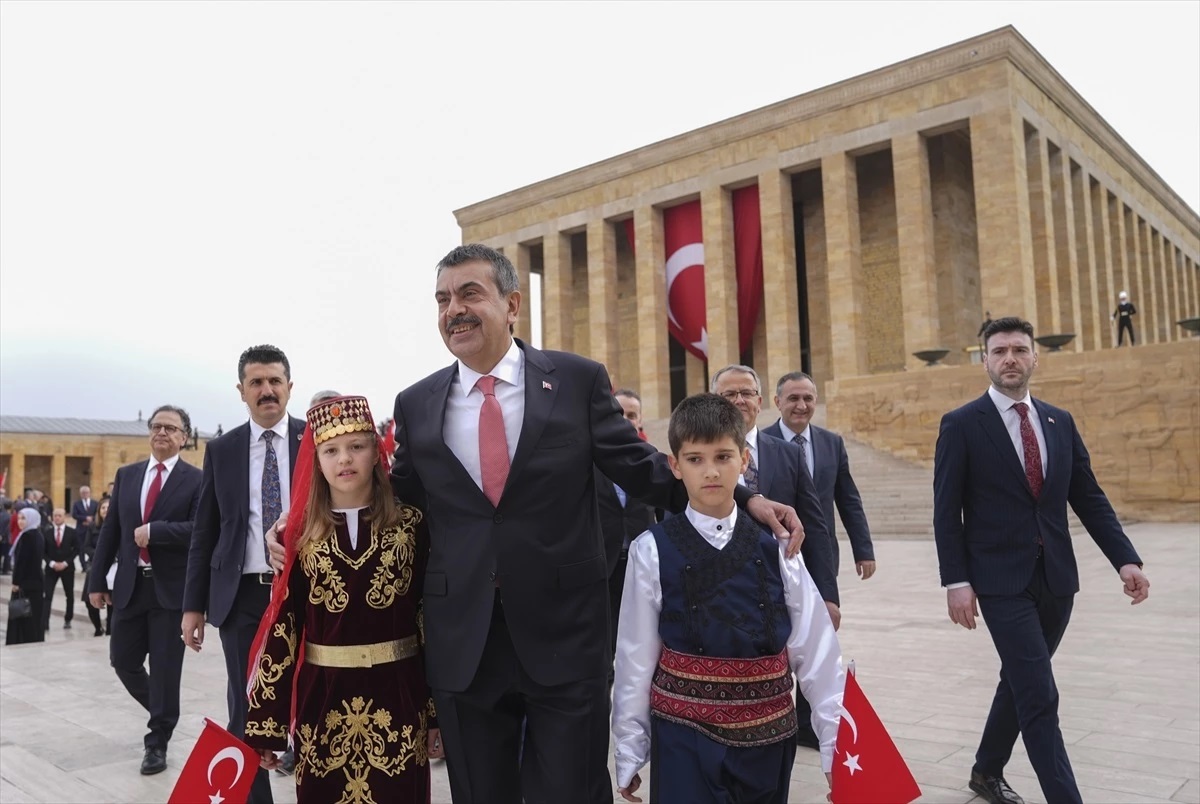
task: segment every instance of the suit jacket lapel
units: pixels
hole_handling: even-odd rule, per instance
[[[295,468],[298,455],[302,441],[305,428],[306,420],[289,416],[289,478],[294,474]]]
[[[1061,430],[1052,417],[1048,415],[1048,407],[1046,403],[1031,397],[1038,414],[1046,446],[1046,455],[1042,455],[1045,478],[1042,494],[1046,494],[1046,486],[1049,486],[1056,476],[1060,476],[1057,471],[1066,451],[1060,447],[1059,439]]]
[[[445,415],[454,377],[457,375],[457,362],[443,370],[431,386],[427,404],[425,420],[433,427],[433,440],[443,453],[442,457],[457,477],[448,481],[460,488],[473,488],[480,498],[490,505],[479,486],[475,482],[454,452],[446,444],[444,438]]]
[[[980,415],[980,422],[985,432],[995,447],[1000,456],[1001,463],[1014,473],[1024,487],[1028,490],[1029,486],[1022,466],[1008,431],[995,404],[986,392],[976,403],[976,409]]]
[[[766,494],[766,490],[771,488],[771,483],[774,477],[774,469],[777,462],[783,459],[779,444],[771,443],[771,436],[765,436],[761,429],[757,437],[758,455],[756,466],[758,473],[758,488],[760,492]]]
[[[182,482],[179,478],[180,473],[180,466],[183,462],[181,457],[168,476],[159,493],[151,512],[151,517],[161,508],[166,511],[166,502],[176,491]]]
[[[825,473],[834,471],[835,467],[836,457],[833,452],[833,440],[828,433],[814,426],[810,426],[812,440],[813,456],[812,478],[815,486],[819,489]]]
[[[540,438],[554,405],[559,392],[551,378],[556,368],[543,353],[517,340],[518,344],[525,354],[524,378],[525,392],[525,405],[521,433],[511,466],[505,488],[512,484],[528,460]]]

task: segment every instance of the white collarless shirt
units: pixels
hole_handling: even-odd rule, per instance
[[[266,458],[266,442],[261,438],[266,429],[256,423],[251,419],[249,423],[250,428],[249,463],[249,513],[244,554],[243,574],[271,572],[264,545],[264,532],[272,526],[275,522],[263,522],[263,508],[261,488]],[[290,466],[289,417],[286,413],[271,429],[275,434],[272,445],[276,454],[279,471],[282,511],[286,513],[290,506]]]
[[[524,371],[525,355],[514,340],[505,354],[491,370],[482,374],[459,362],[448,394],[443,429],[443,440],[482,491],[482,476],[479,448],[479,417],[485,395],[475,386],[481,376],[492,376],[497,379],[494,388],[496,398],[501,407],[510,465],[513,459],[522,428],[525,404]]]
[[[648,760],[650,751],[650,695],[653,676],[659,661],[663,645],[659,632],[659,617],[662,607],[659,559],[655,537],[647,530],[631,543],[619,617],[614,677],[612,724],[618,787],[625,787]],[[785,542],[779,543],[779,566],[791,627],[787,645],[788,661],[806,699],[812,704],[812,725],[821,745],[822,770],[831,771],[845,681],[839,643],[827,609],[799,554],[787,559]],[[739,513],[736,505],[728,517],[718,519],[696,512],[689,504],[684,514],[707,543],[721,551],[730,541]]]

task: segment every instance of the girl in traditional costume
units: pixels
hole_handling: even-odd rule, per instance
[[[393,498],[377,432],[365,397],[346,396],[322,401],[310,409],[292,484],[291,519],[272,528],[285,531],[287,556],[251,653],[245,742],[260,751],[264,768],[278,767],[276,752],[293,745],[298,803],[364,802],[426,804],[430,796],[429,758],[443,755],[424,672],[420,628],[420,595],[429,541],[422,512]]]

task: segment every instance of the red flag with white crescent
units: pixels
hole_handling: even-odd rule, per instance
[[[687,350],[702,361],[707,361],[706,303],[704,281],[704,254],[701,203],[697,200],[663,210],[663,229],[666,259],[665,276],[669,333]]]
[[[751,343],[763,298],[763,263],[759,189],[756,184],[732,191],[732,210],[733,218],[735,263],[737,283],[738,333],[739,352],[744,353]]]
[[[261,759],[257,752],[210,719],[205,718],[205,727],[192,750],[168,800],[168,804],[246,804]]]
[[[842,707],[842,718],[838,729],[833,768],[832,803],[837,804],[907,804],[922,795],[920,789],[886,729],[861,690],[853,672],[847,672]]]

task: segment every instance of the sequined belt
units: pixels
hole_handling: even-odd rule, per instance
[[[345,668],[365,668],[398,661],[416,656],[418,651],[418,637],[413,635],[405,638],[370,644],[335,646],[322,645],[306,641],[305,646],[304,662],[318,666]]]
[[[783,741],[794,736],[797,730],[797,718],[791,693],[794,683],[785,650],[774,656],[747,658],[724,658],[686,654],[664,647],[651,686],[651,710],[653,716],[691,727],[722,744],[741,747],[765,745]]]

